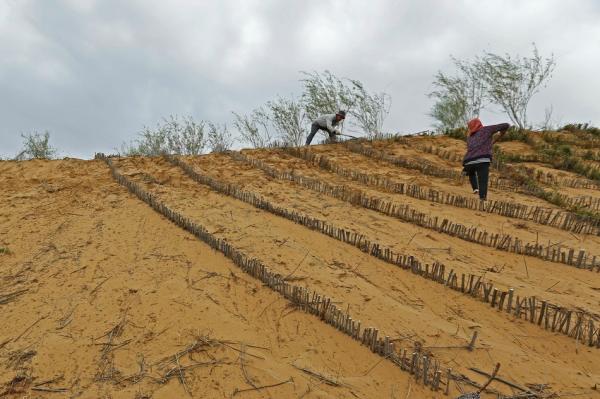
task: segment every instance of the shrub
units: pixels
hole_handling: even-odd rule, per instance
[[[234,125],[239,132],[244,142],[251,144],[255,148],[265,148],[272,144],[275,138],[271,130],[273,126],[270,126],[268,113],[269,112],[262,107],[254,110],[248,115],[242,115],[232,112],[235,118]]]
[[[208,146],[212,152],[223,152],[228,151],[232,147],[233,143],[233,139],[230,134],[226,125],[219,126],[209,122],[208,125],[208,136],[207,140]]]
[[[540,88],[546,85],[547,81],[551,76],[555,66],[554,56],[542,60],[534,43],[532,57],[513,57],[507,54],[502,56],[487,52],[481,59],[477,59],[475,67],[479,72],[478,74],[485,83],[487,95],[490,101],[502,107],[506,112],[514,124],[522,128],[528,127],[527,118],[527,109],[532,96],[538,92]]]
[[[544,86],[550,78],[555,66],[554,56],[542,59],[534,43],[532,57],[515,57],[507,54],[503,56],[487,52],[471,61],[453,60],[459,72],[459,76],[451,77],[438,72],[433,83],[436,89],[428,95],[437,99],[431,114],[438,121],[442,128],[451,128],[462,119],[464,124],[468,119],[478,116],[486,101],[501,107],[513,123],[521,128],[529,127],[527,120],[527,108],[532,97]],[[550,110],[544,123],[548,126],[551,115]]]
[[[15,158],[15,160],[38,159],[53,159],[58,151],[50,145],[49,142],[50,135],[48,131],[46,131],[42,134],[35,132],[23,135],[20,136],[24,139],[23,144],[23,149]]]
[[[428,96],[437,100],[433,106],[429,115],[439,122],[436,127],[440,129],[452,129],[466,125],[471,118],[478,117],[481,110],[484,106],[486,93],[483,79],[475,65],[464,61],[458,60],[452,57],[452,60],[460,75],[453,77],[446,75],[440,71],[436,74],[433,84],[435,88]]]
[[[499,142],[516,141],[520,141],[528,144],[529,139],[529,135],[527,131],[523,129],[519,128],[515,126],[511,126],[505,134],[498,139]]]
[[[339,78],[327,70],[322,73],[316,72],[310,73],[302,72],[304,77],[300,80],[303,86],[303,91],[301,99],[305,114],[309,121],[315,120],[318,116],[328,113],[334,113],[340,110],[345,110],[348,116],[352,115],[351,123],[355,125],[370,137],[383,137],[383,124],[389,112],[391,102],[391,98],[386,92],[376,93],[369,92],[361,82],[355,79]]]
[[[590,150],[589,150],[585,152],[583,156],[583,159],[588,160],[593,160],[594,158],[594,153]]]
[[[458,127],[460,128],[451,129],[447,129],[444,131],[444,135],[457,139],[461,140],[466,141],[467,135],[467,128],[465,127]]]
[[[122,152],[126,155],[160,156],[165,154],[188,155],[198,155],[202,153],[206,144],[205,134],[204,136],[205,121],[195,122],[192,117],[185,117],[180,121],[177,116],[170,116],[169,119],[163,119],[163,124],[159,123],[155,129],[144,127],[143,131],[139,134],[139,138],[129,145],[123,145]]]
[[[383,137],[383,124],[390,111],[391,101],[391,97],[386,93],[369,93],[364,87],[362,83],[357,80],[350,80],[354,102],[354,107],[350,112],[356,121],[356,125],[363,131],[367,133],[368,137],[377,138]]]
[[[454,130],[462,126],[466,125],[466,105],[461,98],[454,98],[449,95],[440,95],[430,111],[429,115],[437,121],[437,122],[434,126],[438,129],[446,131],[450,130]]]
[[[327,113],[334,113],[340,109],[351,111],[355,104],[355,100],[351,89],[346,82],[326,69],[323,73],[315,72],[311,73],[305,72],[301,72],[304,77],[300,81],[303,86],[303,92],[301,98],[307,117],[312,121],[322,114]]]
[[[274,101],[269,101],[266,106],[269,112],[268,117],[269,121],[278,133],[278,140],[283,144],[293,146],[298,146],[303,144],[306,136],[306,114],[302,104],[292,99],[287,99],[279,97]]]
[[[579,133],[584,132],[589,134],[595,137],[600,137],[600,128],[595,127],[588,123],[580,124],[582,123],[569,123],[571,124],[564,125],[561,130],[570,132],[575,133]]]

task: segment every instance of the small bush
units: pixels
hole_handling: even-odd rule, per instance
[[[265,148],[272,144],[276,139],[272,131],[272,126],[270,126],[268,112],[263,106],[254,110],[249,115],[243,115],[233,112],[235,119],[233,123],[235,128],[238,130],[243,142],[249,143],[253,148]]]
[[[123,146],[122,152],[126,155],[131,156],[135,155],[152,156],[158,156],[166,154],[189,155],[197,155],[201,154],[206,144],[206,140],[204,135],[205,121],[195,122],[192,117],[183,118],[180,122],[177,116],[170,116],[170,119],[164,119],[162,124],[159,123],[155,129],[144,127],[143,131],[139,134],[139,138],[131,144]]]
[[[595,127],[588,123],[569,123],[571,124],[564,125],[561,130],[570,132],[575,133],[579,133],[584,132],[596,137],[600,137],[600,128]]]
[[[467,129],[464,127],[460,127],[458,128],[452,129],[448,129],[444,131],[444,135],[457,139],[461,140],[466,141],[467,137]]]
[[[48,131],[46,131],[42,134],[35,132],[29,134],[21,135],[24,140],[23,145],[23,149],[15,158],[15,160],[40,159],[51,159],[56,156],[57,150],[50,145],[49,142],[50,135]]]
[[[581,130],[581,128],[582,124],[568,124],[562,127],[564,128],[560,129],[564,131],[575,132]]]
[[[600,137],[600,128],[595,127],[591,127],[586,130],[586,131],[591,134],[597,137]]]
[[[529,139],[529,135],[527,131],[519,128],[515,126],[511,126],[506,133],[499,138],[498,142],[519,141],[523,142],[528,144]]]
[[[557,151],[560,155],[561,156],[566,157],[570,157],[572,154],[572,150],[570,146],[566,145],[560,145],[557,147]]]
[[[208,146],[212,152],[223,152],[227,151],[232,147],[233,143],[233,139],[230,134],[226,125],[219,126],[209,122],[208,125]]]

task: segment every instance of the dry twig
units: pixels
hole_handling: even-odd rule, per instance
[[[293,367],[307,374],[320,380],[329,385],[337,387],[346,386],[348,386],[345,384],[340,382],[333,379],[322,374],[304,367],[300,367],[295,365],[296,364],[292,364]]]
[[[236,388],[233,393],[232,396],[234,396],[239,393],[251,391],[262,390],[260,389],[270,388],[282,385],[293,382],[293,380],[290,376],[290,379],[281,382],[268,385],[265,385],[257,387],[245,389],[240,390]]]
[[[20,296],[27,292],[29,290],[27,289],[23,289],[11,293],[5,294],[0,294],[0,305],[4,305],[9,303],[15,300]]]

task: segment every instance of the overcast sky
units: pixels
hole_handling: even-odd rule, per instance
[[[384,91],[392,95],[392,108],[385,125],[386,131],[405,132],[429,129],[433,122],[427,114],[433,102],[427,97],[435,71],[452,71],[450,55],[466,60],[485,51],[529,55],[534,41],[542,55],[554,54],[557,65],[552,81],[530,103],[530,119],[535,122],[543,120],[545,107],[553,105],[555,122],[566,123],[571,121],[600,123],[600,0],[492,0],[480,1],[439,0],[403,1],[381,0],[200,0],[196,1],[132,0],[0,0],[0,156],[14,156],[21,147],[21,133],[48,130],[59,155],[88,158],[98,151],[109,152],[135,137],[144,125],[153,126],[164,116],[177,114],[220,123],[231,122],[231,111],[245,113],[278,95],[287,96],[300,94],[299,71],[331,71],[339,76],[360,79],[370,91]],[[484,123],[508,120],[500,111],[492,111],[482,114]]]

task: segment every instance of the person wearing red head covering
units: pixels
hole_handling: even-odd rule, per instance
[[[492,159],[492,150],[494,142],[493,135],[499,131],[501,136],[507,131],[510,126],[508,123],[504,123],[495,125],[484,126],[479,118],[474,118],[468,122],[467,152],[463,161],[464,172],[469,176],[469,180],[474,193],[478,193],[481,200],[487,200],[487,194],[489,175],[489,169]]]
[[[468,123],[468,136],[476,132],[483,127],[483,125],[479,118],[473,118],[475,119],[471,119]]]

